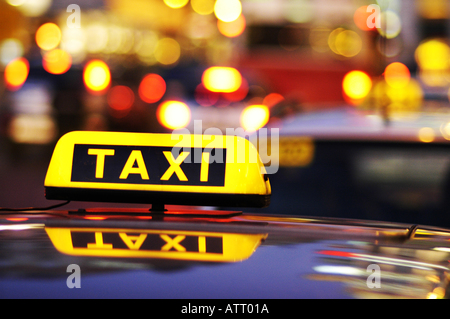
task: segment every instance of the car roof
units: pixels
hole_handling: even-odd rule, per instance
[[[179,215],[159,216],[144,214],[142,210],[94,210],[38,212],[30,214],[23,212],[4,212],[1,217],[0,233],[3,257],[0,267],[3,288],[0,292],[1,298],[253,298],[261,299],[274,298],[338,298],[387,297],[426,298],[438,293],[443,297],[446,288],[445,273],[448,269],[449,242],[450,234],[447,230],[415,225],[349,220],[238,213],[208,217],[205,211],[197,211],[197,217]],[[109,237],[119,232],[134,240],[143,234],[169,234],[174,242],[177,235],[198,234],[219,237],[228,234],[244,236],[262,235],[260,244],[256,245],[247,258],[219,262],[215,261],[155,257],[79,255],[60,251],[57,242],[64,230],[73,233],[91,233],[104,238],[104,244],[110,243]],[[366,283],[368,276],[366,268],[372,264],[379,265],[386,281],[380,290],[369,288]],[[69,274],[68,265],[78,265],[81,269],[81,289],[68,289],[66,282]],[[173,255],[179,253],[172,248]]]

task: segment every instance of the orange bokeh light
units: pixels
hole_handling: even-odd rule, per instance
[[[166,91],[166,83],[164,79],[160,75],[156,74],[147,74],[142,80],[139,87],[138,92],[140,97],[144,102],[149,103],[154,103],[159,101],[164,95]]]
[[[13,217],[11,218],[6,218],[6,220],[11,221],[17,222],[26,221],[28,220],[28,218],[22,217]]]
[[[108,65],[104,62],[100,60],[92,60],[85,66],[83,76],[84,82],[86,86],[91,92],[96,93],[102,93],[109,87],[111,80],[111,74]]]
[[[375,27],[371,28],[368,25],[367,21],[369,17],[372,13],[371,11],[367,12],[367,10],[368,6],[362,6],[357,9],[354,14],[353,18],[355,23],[358,28],[364,31],[368,31],[376,29]]]
[[[21,88],[25,82],[28,76],[29,72],[29,65],[28,61],[24,58],[17,58],[8,63],[6,67],[4,72],[4,76],[6,87],[10,90],[15,91]]]
[[[263,103],[265,105],[269,107],[270,108],[281,102],[285,100],[285,99],[281,94],[275,93],[270,93],[264,98]]]
[[[402,88],[406,86],[409,82],[411,77],[410,72],[407,66],[402,63],[398,62],[393,62],[386,67],[384,74],[385,79],[389,86],[393,87],[394,88]]]
[[[217,26],[220,33],[227,37],[236,37],[242,34],[244,31],[246,27],[246,22],[244,16],[241,14],[236,20],[229,22],[225,22],[219,19],[217,21]]]
[[[43,58],[43,66],[46,71],[52,74],[62,74],[68,71],[72,64],[72,59],[69,53],[63,50],[59,49],[55,49],[46,53]]]

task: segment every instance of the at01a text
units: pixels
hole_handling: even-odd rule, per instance
[[[226,308],[224,309],[224,313],[243,314],[249,314],[256,313],[254,314],[265,313],[270,313],[266,304],[227,304]],[[221,310],[220,308],[219,311]]]

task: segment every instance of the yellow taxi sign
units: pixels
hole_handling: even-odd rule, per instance
[[[62,253],[75,256],[117,257],[128,258],[154,258],[219,262],[235,262],[244,260],[250,257],[267,234],[244,234],[166,230],[93,228],[70,228],[46,227],[45,229],[50,239],[57,250]]]
[[[221,136],[107,132],[76,131],[66,134],[57,143],[46,175],[45,186],[47,199],[141,203],[208,206],[263,207],[268,205],[271,192],[270,186],[264,166],[255,147],[246,139],[236,136]]]

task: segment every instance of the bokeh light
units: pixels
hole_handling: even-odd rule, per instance
[[[17,90],[21,88],[25,82],[28,76],[29,72],[29,63],[27,59],[23,58],[17,58],[7,64],[4,73],[4,77],[6,85],[9,90],[13,91]]]
[[[134,93],[130,87],[122,85],[118,85],[113,87],[108,91],[107,98],[108,105],[113,109],[119,111],[124,111],[130,109],[134,103],[135,97]]]
[[[214,11],[216,18],[225,22],[230,22],[235,20],[239,17],[242,12],[242,5],[240,1],[238,0],[217,0],[214,6]]]
[[[418,132],[418,137],[421,142],[428,143],[434,141],[435,137],[435,133],[433,129],[429,127],[422,127]]]
[[[340,55],[340,52],[337,50],[336,45],[336,38],[338,34],[344,31],[345,31],[345,29],[341,27],[339,27],[330,32],[329,36],[328,37],[328,45],[329,47],[335,54]]]
[[[111,79],[111,74],[108,65],[104,62],[100,60],[92,60],[85,66],[83,76],[84,82],[86,86],[90,91],[98,93],[102,93],[110,85]]]
[[[270,115],[269,108],[265,105],[250,105],[243,110],[241,114],[240,121],[242,127],[245,131],[250,132],[256,131],[266,125],[269,119]]]
[[[169,7],[175,9],[181,8],[185,6],[189,1],[190,0],[164,0],[164,3]]]
[[[417,8],[417,12],[425,19],[449,19],[449,4],[447,0],[415,0],[415,4]]]
[[[383,12],[380,14],[381,28],[377,29],[380,34],[384,37],[390,39],[397,37],[400,33],[402,28],[401,20],[397,13],[391,10],[387,10]]]
[[[179,60],[181,53],[181,49],[179,43],[175,40],[171,38],[163,38],[158,41],[154,53],[156,60],[160,63],[164,65],[170,65],[175,63]]]
[[[180,129],[185,127],[189,124],[191,117],[191,112],[189,108],[185,103],[178,101],[166,101],[159,106],[157,112],[157,117],[160,124],[165,127],[173,130]]]
[[[52,0],[8,0],[8,3],[17,7],[20,12],[24,15],[28,17],[37,17],[42,15],[49,10],[52,4]]]
[[[369,27],[367,22],[368,18],[372,15],[372,12],[367,12],[367,10],[368,6],[360,6],[355,12],[353,18],[355,23],[358,28],[364,31],[369,31],[375,29],[375,27],[371,28]]]
[[[246,27],[246,23],[245,19],[243,15],[240,15],[236,20],[229,22],[225,22],[221,20],[217,20],[217,25],[220,33],[227,37],[231,37],[230,38],[239,36],[243,33]]]
[[[449,122],[442,124],[440,128],[440,131],[443,136],[446,140],[450,140],[450,122]],[[450,99],[450,96],[449,97]]]
[[[365,72],[357,70],[348,72],[344,77],[342,85],[344,94],[351,99],[358,100],[362,99],[366,97],[370,91],[372,87],[372,80]]]
[[[12,118],[11,122],[8,129],[8,133],[12,140],[17,143],[36,144],[47,144],[53,141],[57,135],[57,127],[55,121],[51,116],[43,114],[18,114]]]
[[[4,65],[6,65],[13,60],[22,56],[24,52],[24,48],[22,43],[19,40],[12,38],[3,41],[0,45],[0,62]]]
[[[360,36],[355,32],[351,30],[345,30],[338,33],[335,38],[335,43],[334,43],[336,51],[341,55],[345,57],[352,57],[357,55],[361,51],[362,47],[362,40]]]
[[[447,43],[443,40],[435,38],[437,39],[429,39],[420,43],[415,52],[415,58],[419,68],[419,75],[421,80],[428,86],[438,86],[443,87],[448,85],[449,81],[447,74],[450,67],[450,49]]]
[[[195,12],[202,15],[207,15],[213,13],[214,11],[215,0],[191,0],[191,6],[194,11]]]
[[[264,98],[263,103],[265,105],[269,107],[270,108],[280,103],[286,99],[281,94],[277,93],[270,93]]]
[[[242,77],[239,71],[234,68],[228,67],[210,67],[203,72],[202,78],[202,82],[205,87],[209,90],[213,92],[233,92],[239,89],[242,83]]]
[[[61,30],[56,24],[52,23],[45,23],[39,27],[36,33],[35,40],[36,38],[36,43],[41,49],[46,50],[51,50],[55,48],[60,44],[61,38]]]
[[[166,91],[166,83],[164,79],[160,75],[156,74],[147,74],[142,80],[139,86],[138,92],[140,97],[144,102],[149,103],[154,103],[159,101],[164,95]]]
[[[52,74],[62,74],[68,71],[72,64],[72,59],[70,55],[65,51],[60,49],[56,49],[46,53],[43,58],[43,66],[46,71]]]
[[[72,58],[72,64],[80,64],[85,60],[87,52],[85,43],[86,41],[86,36],[85,31],[81,28],[70,28],[66,26],[61,29],[62,35],[62,40],[61,38],[60,48],[64,50],[70,54]]]
[[[394,88],[402,88],[406,86],[409,82],[411,77],[410,72],[407,66],[402,63],[398,62],[395,62],[390,64],[385,68],[384,75],[387,84]]]
[[[386,107],[386,110],[391,114],[397,113],[401,116],[402,114],[420,111],[423,103],[423,98],[424,94],[420,84],[416,80],[411,78],[404,87],[396,88],[387,84],[385,80],[381,80],[374,84],[373,88],[370,93],[370,98],[368,100],[381,107]]]
[[[415,52],[415,57],[418,64],[420,68],[427,70],[444,70],[449,67],[450,49],[447,43],[439,39],[431,39],[423,42],[418,46]]]

